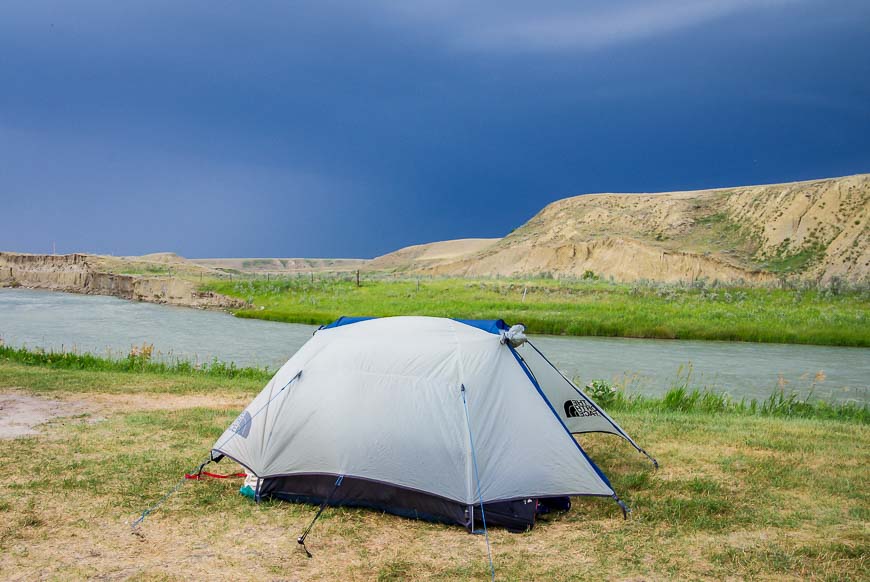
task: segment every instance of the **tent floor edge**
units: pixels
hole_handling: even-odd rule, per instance
[[[479,503],[466,504],[423,492],[391,484],[355,477],[345,476],[340,488],[330,500],[329,505],[335,507],[345,506],[367,508],[407,518],[463,527],[471,533],[480,509]],[[336,475],[318,474],[307,474],[264,478],[260,480],[259,497],[264,500],[273,499],[315,505],[319,505],[328,498],[336,480]],[[524,532],[534,527],[536,519],[537,500],[533,498],[515,500],[486,502],[484,506],[488,527],[503,527],[512,532]],[[472,511],[475,515],[472,522]]]

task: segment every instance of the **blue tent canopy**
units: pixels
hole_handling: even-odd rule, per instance
[[[490,320],[460,319],[452,318],[456,321],[482,330],[491,333],[498,335],[500,331],[509,329],[509,327],[502,319]],[[376,319],[376,317],[366,316],[352,317],[342,316],[335,321],[322,327],[322,329],[328,329],[356,323],[372,319]]]

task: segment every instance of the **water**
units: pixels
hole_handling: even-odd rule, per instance
[[[805,397],[811,393],[824,400],[867,402],[870,398],[870,348],[859,348],[737,342],[633,339],[629,338],[569,338],[545,336],[534,339],[534,343],[567,377],[578,377],[585,383],[593,379],[603,378],[627,386],[627,391],[656,395],[689,378],[689,387],[705,387],[718,392],[725,392],[736,398],[764,399],[781,387],[787,394],[793,391]]]
[[[826,400],[867,402],[870,391],[870,348],[856,348],[727,342],[536,336],[533,341],[565,375],[586,382],[593,379],[605,379],[626,384],[628,391],[653,395],[665,392],[678,378],[678,370],[683,367],[682,378],[691,365],[691,385],[729,393],[732,397],[765,398],[780,386],[806,395],[811,388],[815,395]],[[153,344],[160,357],[206,362],[217,359],[243,366],[265,366],[275,369],[284,362],[313,334],[315,326],[237,319],[225,313],[126,301],[116,298],[19,289],[0,289],[0,336],[8,345],[73,350],[117,357],[126,355],[134,345]]]
[[[290,324],[236,318],[226,313],[122,300],[114,297],[18,289],[0,289],[0,336],[8,345],[83,352],[116,357],[126,356],[134,345],[152,344],[161,357],[206,362],[216,359],[242,366],[266,366],[276,370],[312,335],[317,326]]]

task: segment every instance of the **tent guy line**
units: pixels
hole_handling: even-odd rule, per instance
[[[136,529],[145,519],[149,515],[155,511],[166,501],[180,489],[183,484],[189,480],[197,480],[207,465],[212,462],[219,462],[220,460],[210,453],[209,457],[199,464],[198,469],[189,473],[185,473],[184,477],[171,489],[153,505],[143,510],[139,517],[131,523],[131,529],[136,534]],[[257,416],[267,408],[269,403],[275,398],[294,381],[299,378],[301,374],[301,370],[280,389],[270,401],[265,404],[254,416]],[[227,442],[233,438],[239,432],[235,432],[227,440]],[[247,421],[253,420],[253,417]]]

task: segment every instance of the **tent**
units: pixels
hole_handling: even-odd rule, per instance
[[[482,521],[520,531],[532,527],[539,512],[570,507],[570,496],[609,496],[621,504],[607,478],[582,449],[571,433],[598,432],[615,433],[643,452],[607,414],[559,372],[525,337],[522,326],[509,327],[501,320],[461,320],[415,317],[343,318],[320,329],[284,364],[263,390],[219,438],[211,451],[212,460],[231,458],[256,477],[254,498],[339,505],[365,506],[404,516],[457,524],[473,531]]]

